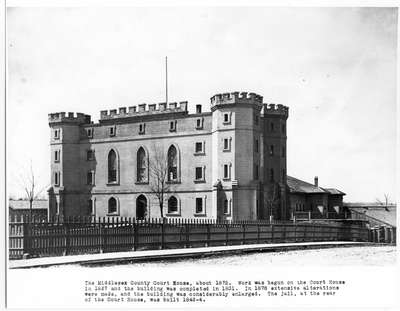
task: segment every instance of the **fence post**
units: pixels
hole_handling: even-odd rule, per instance
[[[377,242],[380,243],[381,241],[381,235],[380,228],[379,226],[376,230],[377,234]]]
[[[228,234],[229,230],[227,222],[225,225],[226,229],[225,242],[226,247],[228,244]]]
[[[24,217],[22,218],[23,224],[22,222],[23,230],[22,234],[23,242],[23,259],[26,259],[30,257],[31,253],[31,228],[29,218]]]
[[[138,247],[138,224],[136,223],[136,219],[134,219],[132,223],[133,231],[134,241],[133,246],[133,250],[136,251],[137,251]]]
[[[242,224],[242,231],[243,229],[242,236],[242,245],[246,244],[245,243],[245,235],[246,229],[245,224]]]
[[[390,227],[390,242],[389,240],[390,244],[394,244],[394,234],[395,236],[394,228],[392,227]]]
[[[97,224],[99,229],[99,234],[100,246],[99,253],[103,253],[104,252],[103,247],[103,241],[104,243],[103,238],[104,240],[103,233],[103,229],[101,223],[101,219],[99,216]],[[96,228],[96,218],[94,218],[94,224]]]
[[[208,247],[210,244],[210,224],[206,224],[207,230],[207,239],[206,246]]]
[[[68,255],[70,246],[70,236],[69,227],[69,223],[64,223],[65,233],[65,247],[63,255]]]
[[[165,227],[164,229],[165,218],[162,218],[161,227],[161,249],[164,249],[164,243],[165,243],[164,239]]]
[[[271,225],[271,243],[274,243],[274,226],[271,222],[270,227]]]
[[[190,226],[187,222],[185,225],[185,246],[186,248],[190,248],[191,247],[190,244]]]
[[[257,244],[260,244],[260,223],[257,223]]]

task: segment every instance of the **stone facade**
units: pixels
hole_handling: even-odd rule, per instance
[[[254,93],[234,92],[211,96],[211,112],[201,112],[201,106],[196,106],[196,113],[188,114],[187,102],[143,105],[101,112],[99,123],[93,123],[89,115],[68,113],[53,113],[49,115],[51,156],[51,187],[49,191],[49,215],[75,216],[79,215],[138,217],[160,217],[161,213],[155,185],[154,168],[159,164],[165,164],[167,172],[166,192],[163,198],[163,216],[170,217],[226,219],[265,219],[272,215],[276,218],[288,219],[291,213],[286,207],[286,121],[288,117],[288,107],[263,103],[263,97]]]

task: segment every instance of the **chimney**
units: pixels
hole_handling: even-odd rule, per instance
[[[315,187],[318,187],[318,176],[315,176],[314,179],[314,183]]]
[[[196,112],[197,114],[201,113],[202,107],[201,105],[196,105]]]

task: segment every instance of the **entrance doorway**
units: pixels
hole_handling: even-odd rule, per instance
[[[138,219],[145,218],[147,215],[147,200],[145,196],[144,195],[140,195],[136,200],[136,218]]]

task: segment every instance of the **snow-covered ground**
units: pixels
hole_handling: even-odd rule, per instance
[[[322,266],[331,265],[372,265],[377,266],[388,265],[392,265],[396,263],[396,248],[393,246],[381,246],[379,247],[344,247],[321,249],[288,251],[284,252],[260,253],[256,253],[202,258],[186,259],[175,261],[150,262],[146,263],[132,263],[132,265],[139,266],[148,266],[152,265],[188,267],[223,265],[236,266],[244,265],[254,267],[256,266],[285,265],[295,266],[293,265],[303,266],[310,265],[314,266],[318,265]]]
[[[269,252],[232,255],[216,256],[201,258],[188,258],[158,261],[144,262],[137,262],[118,264],[96,265],[95,268],[100,266],[110,268],[119,267],[124,266],[126,268],[130,266],[135,268],[142,267],[140,268],[163,267],[192,268],[218,266],[239,266],[244,265],[253,267],[278,266],[334,266],[338,265],[375,266],[395,265],[396,261],[396,247],[392,246],[369,246],[367,247],[341,247],[307,250],[301,250],[281,252]],[[68,268],[79,267],[78,265],[74,266],[69,265]],[[60,265],[58,268],[64,267]]]

